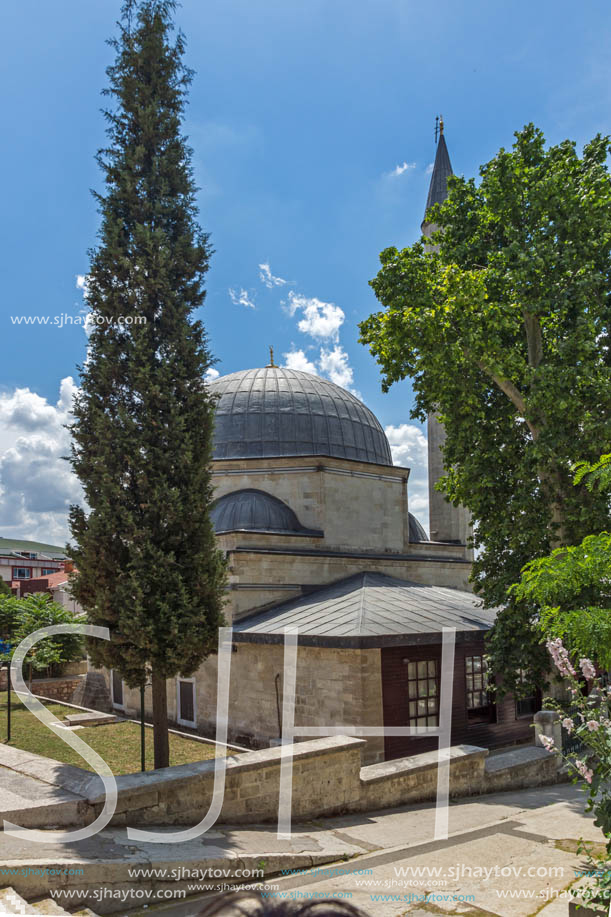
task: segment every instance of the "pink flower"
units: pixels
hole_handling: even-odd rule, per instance
[[[579,664],[582,672],[584,676],[587,680],[593,680],[596,676],[596,670],[592,662],[587,658],[581,658]]]
[[[545,735],[541,735],[540,738],[541,744],[549,751],[553,751],[555,747],[555,743],[553,738]]]
[[[586,723],[588,729],[592,732],[599,730],[598,729],[600,724],[595,720],[591,720]]]
[[[589,784],[591,784],[593,776],[593,771],[589,769],[583,761],[576,759],[574,765],[576,769],[586,781]]]
[[[565,677],[575,676],[576,673],[570,661],[569,655],[560,638],[547,641],[546,645],[556,667],[561,675]]]
[[[561,726],[570,734],[574,730],[575,724],[573,720],[567,717],[562,720]]]

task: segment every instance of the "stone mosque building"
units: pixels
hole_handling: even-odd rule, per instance
[[[358,398],[329,381],[307,373],[276,366],[271,358],[268,366],[231,373],[209,384],[218,397],[213,468],[216,500],[211,511],[219,543],[228,559],[229,589],[226,616],[234,630],[229,717],[229,740],[255,748],[277,743],[281,733],[284,628],[297,624],[299,636],[295,723],[304,726],[351,724],[375,726],[437,725],[441,655],[441,628],[456,627],[451,744],[494,746],[530,738],[533,705],[508,698],[495,705],[487,691],[483,637],[495,618],[469,590],[472,555],[467,543],[470,522],[464,508],[451,506],[432,486],[441,475],[443,430],[434,417],[429,418],[430,538],[409,510],[409,469],[393,465],[389,443],[377,418]],[[214,737],[216,705],[216,657],[208,658],[193,677],[168,682],[169,717],[180,727]],[[420,753],[436,746],[436,738],[382,737],[367,740],[364,763]],[[442,128],[425,211],[444,198],[451,166]],[[140,697],[111,672],[105,674],[115,709],[138,716]],[[434,228],[424,217],[423,232],[429,236]]]

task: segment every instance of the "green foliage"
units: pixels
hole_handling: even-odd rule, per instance
[[[198,227],[190,149],[181,131],[191,73],[183,64],[184,37],[172,38],[174,2],[131,0],[125,5],[118,39],[111,42],[117,57],[108,69],[110,108],[106,111],[108,144],[97,157],[105,179],[105,194],[96,194],[101,220],[98,247],[91,252],[86,297],[92,316],[88,361],[82,369],[80,392],[75,402],[72,465],[83,485],[88,511],[73,506],[70,519],[75,546],[70,549],[78,571],[71,588],[93,623],[110,627],[112,641],[91,641],[90,651],[95,664],[115,667],[132,687],[144,682],[148,665],[158,678],[192,673],[216,647],[222,616],[225,575],[223,557],[217,548],[209,514],[212,491],[210,467],[214,406],[202,379],[212,362],[203,326],[193,315],[206,298],[203,283],[211,252],[207,235]]]
[[[583,685],[570,661],[568,650],[563,646],[562,640],[548,640],[547,645],[559,675],[563,678],[571,698],[562,721],[562,728],[579,741],[581,749],[578,753],[566,754],[555,746],[553,739],[543,736],[541,740],[547,749],[563,757],[574,782],[584,780],[587,793],[586,812],[593,811],[596,825],[604,834],[608,854],[611,854],[611,688],[604,686],[602,678],[596,677],[595,668],[589,658],[583,656],[579,661],[580,675],[588,681],[589,693],[586,697],[582,692]],[[608,888],[608,880],[605,876],[605,888]]]
[[[4,579],[0,578],[0,597],[6,595],[10,596],[12,593],[10,586]]]
[[[611,857],[607,854],[594,854],[590,852],[590,845],[584,844],[579,847],[578,852],[587,854],[585,861],[586,868],[582,870],[582,874],[591,877],[594,881],[574,889],[579,899],[586,904],[601,905],[608,909],[611,903]],[[579,906],[577,912],[579,915]],[[611,800],[607,800],[610,804]]]
[[[579,485],[582,481],[591,493],[597,489],[601,491],[608,492],[611,499],[611,454],[606,454],[601,456],[599,460],[592,464],[584,461],[578,462],[574,465],[574,483]]]
[[[367,344],[382,368],[384,390],[396,381],[411,376],[416,399],[412,416],[422,419],[434,412],[447,428],[444,458],[447,471],[439,486],[451,501],[467,505],[474,519],[474,587],[488,606],[503,606],[488,645],[493,669],[506,688],[518,684],[518,669],[528,669],[533,683],[543,686],[547,662],[539,644],[536,607],[520,607],[507,592],[526,562],[564,544],[577,544],[586,534],[606,528],[607,502],[597,489],[574,489],[570,471],[577,457],[593,463],[611,440],[611,337],[609,301],[611,270],[611,181],[606,164],[610,139],[598,136],[586,145],[581,158],[569,140],[546,149],[542,133],[530,125],[518,132],[512,150],[503,149],[480,170],[481,180],[450,177],[448,199],[433,209],[428,218],[440,228],[433,238],[438,250],[428,251],[423,240],[401,251],[391,247],[381,253],[382,268],[371,284],[384,309],[360,324],[361,341]]]
[[[604,532],[586,536],[579,545],[555,549],[549,556],[533,560],[524,566],[520,581],[509,589],[516,599],[529,605],[535,604],[540,610],[540,630],[547,639],[560,638],[573,657],[584,656],[593,658],[602,668],[611,669],[611,534]],[[611,456],[604,455],[595,463],[579,462],[573,466],[575,486],[584,484],[589,491],[598,493],[603,501],[611,490]]]
[[[604,532],[598,535],[587,536],[579,545],[556,549],[547,557],[533,560],[524,567],[521,580],[511,590],[517,599],[536,604],[541,610],[540,627],[544,636],[549,638],[560,637],[573,655],[590,656],[603,668],[611,668],[611,534]]]
[[[11,647],[10,651],[0,655],[0,661],[11,660],[15,649],[22,640],[37,630],[52,625],[78,623],[81,619],[72,612],[52,600],[48,594],[38,593],[21,598],[0,596],[0,635]],[[44,638],[29,651],[25,659],[25,664],[38,671],[57,665],[64,664],[80,658],[83,652],[83,642],[80,635],[65,634]]]

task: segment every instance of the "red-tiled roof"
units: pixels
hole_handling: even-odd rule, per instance
[[[40,579],[46,579],[48,582],[49,588],[54,588],[68,582],[69,577],[65,572],[61,571],[56,573],[47,575]]]

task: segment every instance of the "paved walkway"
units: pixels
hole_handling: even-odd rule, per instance
[[[50,866],[83,870],[82,874],[54,879],[32,876],[26,880],[31,898],[36,896],[38,886],[74,889],[85,886],[94,894],[105,888],[125,895],[124,904],[89,899],[89,906],[98,913],[133,911],[139,900],[151,902],[144,913],[161,917],[195,917],[202,905],[202,896],[180,902],[177,893],[182,889],[195,896],[205,869],[227,869],[227,884],[239,869],[253,869],[263,864],[267,877],[282,870],[301,870],[282,879],[268,878],[269,893],[301,900],[332,895],[344,897],[375,917],[421,917],[439,914],[564,917],[568,914],[567,898],[560,897],[576,880],[575,871],[582,861],[575,848],[580,837],[600,843],[603,835],[583,813],[584,795],[578,788],[567,784],[464,800],[451,803],[448,841],[434,841],[434,808],[426,805],[368,815],[349,816],[295,826],[291,840],[279,840],[271,826],[219,826],[202,838],[175,846],[129,842],[123,829],[107,830],[90,840],[70,845],[35,845],[0,835],[0,864],[14,870]],[[133,868],[166,870],[138,880],[138,889],[151,892],[149,898],[134,898]],[[179,875],[180,869],[201,871],[196,879]],[[80,901],[60,899],[74,909]],[[171,895],[172,903],[158,903]]]

